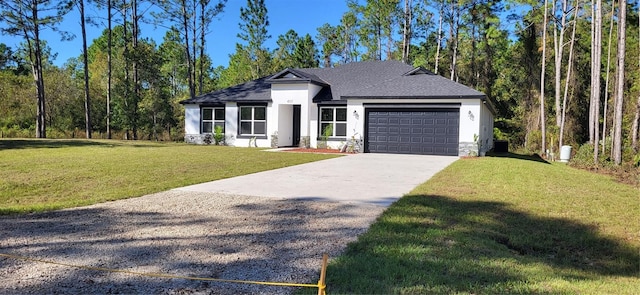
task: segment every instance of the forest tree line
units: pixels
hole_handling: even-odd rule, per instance
[[[36,0],[0,0],[0,30],[5,34],[21,37],[24,41],[16,49],[0,43],[0,131],[3,137],[88,137],[169,140],[182,140],[184,112],[178,101],[275,73],[287,67],[336,67],[349,62],[372,60],[398,60],[421,67],[484,92],[497,107],[495,138],[509,140],[511,147],[542,154],[558,153],[561,146],[570,144],[591,155],[594,162],[639,162],[638,124],[640,120],[640,23],[638,3],[626,1],[574,0],[347,0],[347,8],[339,23],[327,23],[318,28],[315,36],[298,34],[294,28],[276,38],[276,48],[267,48],[265,43],[270,38],[268,8],[263,0],[247,0],[241,11],[235,52],[230,55],[228,65],[215,67],[205,50],[209,44],[208,33],[218,29],[211,22],[226,9],[226,0],[80,0],[58,1]],[[72,9],[79,11],[84,50],[61,66],[52,65],[53,50],[39,35],[44,28],[55,30]],[[168,29],[162,40],[145,39],[140,23],[163,25]],[[93,41],[86,40],[86,26],[99,27],[103,34]],[[89,6],[105,15],[87,15],[85,6]]]

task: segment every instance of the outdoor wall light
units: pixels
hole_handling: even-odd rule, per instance
[[[355,110],[353,111],[353,115],[357,120],[359,117],[359,115],[357,111]]]
[[[472,121],[474,121],[475,116],[474,115],[470,110],[468,113],[469,120],[470,119]]]

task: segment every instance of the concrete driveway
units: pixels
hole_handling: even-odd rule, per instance
[[[175,189],[182,191],[207,192],[215,192],[264,197],[313,200],[321,200],[373,204],[383,206],[389,205],[458,159],[459,157],[443,156],[377,154],[366,153],[346,156],[257,173],[199,184]]]

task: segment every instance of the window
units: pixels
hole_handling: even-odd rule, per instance
[[[266,135],[266,107],[262,106],[244,106],[240,108],[240,135]]]
[[[320,136],[325,135],[325,131],[330,131],[330,137],[346,137],[347,125],[347,111],[346,107],[320,107]]]
[[[201,116],[202,120],[201,133],[213,133],[213,132],[217,126],[220,126],[224,133],[225,121],[225,110],[223,107],[215,108],[209,107],[205,107],[207,108],[202,108],[201,112],[202,112]]]

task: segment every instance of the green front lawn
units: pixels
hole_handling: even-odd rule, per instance
[[[14,140],[0,139],[0,215],[42,211],[87,205],[107,201],[139,196],[183,186],[335,157],[330,155],[291,153],[272,153],[253,148],[238,148],[219,146],[205,146],[137,141],[93,140]]]
[[[534,157],[512,156],[504,158],[492,157],[461,159],[417,188],[387,209],[363,236],[348,246],[346,253],[331,262],[327,272],[328,293],[429,294],[455,293],[468,294],[636,294],[640,288],[640,190],[614,181],[608,177],[571,168],[561,164],[548,164]]]

